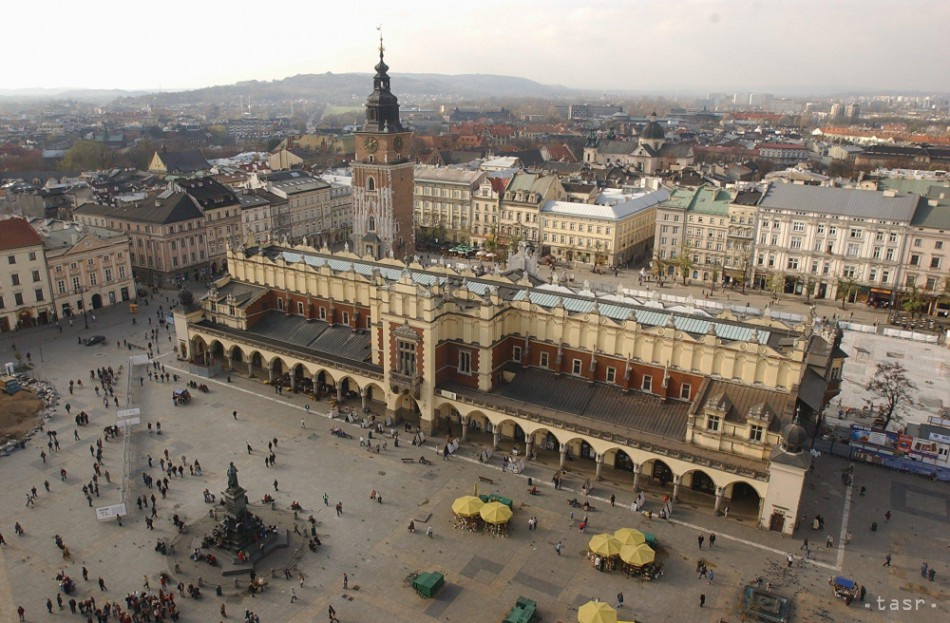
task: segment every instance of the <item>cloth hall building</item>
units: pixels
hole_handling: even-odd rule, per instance
[[[636,299],[622,290],[608,294],[546,282],[538,276],[536,260],[523,248],[511,257],[504,273],[482,275],[346,252],[333,254],[326,248],[270,245],[231,249],[228,256],[229,275],[215,282],[207,296],[175,310],[178,353],[199,374],[248,375],[384,417],[413,424],[429,435],[450,436],[495,454],[503,452],[594,479],[609,477],[661,498],[665,496],[755,522],[762,527],[790,534],[797,516],[803,481],[812,457],[804,449],[806,434],[795,420],[821,410],[837,389],[845,356],[838,347],[840,332],[810,322],[792,327],[770,318],[745,318],[728,310],[715,317],[692,307],[665,308],[657,301]]]

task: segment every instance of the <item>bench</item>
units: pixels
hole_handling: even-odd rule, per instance
[[[415,463],[415,459],[406,457],[405,457],[401,459],[403,463]]]
[[[478,477],[480,481],[489,484],[493,484],[493,479],[484,476],[480,476]]]

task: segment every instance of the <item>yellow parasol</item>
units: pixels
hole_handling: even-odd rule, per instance
[[[617,611],[605,602],[591,601],[582,605],[578,610],[578,623],[618,623]]]
[[[650,546],[645,544],[635,545],[625,545],[621,548],[620,557],[623,562],[639,567],[651,563],[655,560],[655,552]]]
[[[622,545],[638,545],[646,542],[644,533],[636,529],[628,528],[622,528],[615,531],[614,537],[621,542]]]
[[[503,524],[509,521],[513,514],[509,507],[499,502],[490,502],[481,507],[479,513],[483,520],[492,524]]]
[[[474,496],[462,496],[454,501],[452,505],[452,511],[456,514],[463,517],[470,517],[478,514],[480,509],[484,506],[482,500]]]
[[[597,534],[590,539],[589,544],[589,549],[596,554],[609,557],[619,555],[622,546],[621,542],[609,534]]]

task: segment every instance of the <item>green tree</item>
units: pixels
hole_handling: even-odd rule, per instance
[[[681,251],[675,259],[673,263],[677,266],[681,276],[683,285],[686,286],[690,273],[694,266],[694,263],[689,253],[689,245],[684,244]]]
[[[838,280],[838,287],[837,296],[841,301],[841,308],[842,310],[846,308],[846,304],[858,290],[858,282],[852,277],[844,277]]]
[[[806,302],[810,302],[812,291],[818,282],[818,278],[815,275],[807,274],[799,278],[803,288],[803,292],[805,296]]]
[[[917,315],[922,308],[926,306],[926,303],[923,299],[916,285],[912,285],[909,293],[906,299],[903,301],[901,306],[904,311],[911,313],[912,319],[916,319]]]
[[[777,272],[770,275],[767,281],[767,288],[772,294],[773,301],[777,299],[779,294],[784,291],[785,283],[785,277],[784,273]]]
[[[881,362],[877,364],[876,372],[867,385],[867,390],[872,396],[867,402],[872,409],[876,408],[883,421],[883,426],[885,430],[893,419],[899,419],[899,414],[905,407],[907,403],[912,401],[913,393],[917,388],[916,384],[908,377],[906,368],[900,363]]]
[[[69,171],[96,170],[111,168],[114,163],[114,154],[109,148],[102,144],[94,141],[82,140],[75,143],[66,153],[60,164],[60,169]]]

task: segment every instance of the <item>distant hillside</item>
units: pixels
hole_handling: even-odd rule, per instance
[[[272,81],[250,81],[170,93],[155,93],[131,99],[146,99],[153,104],[162,105],[191,103],[228,104],[239,98],[250,96],[257,104],[292,99],[302,99],[321,102],[346,103],[363,100],[372,89],[372,74],[360,73],[336,73],[303,74]],[[410,99],[427,96],[443,96],[480,98],[493,97],[509,98],[516,97],[548,97],[567,94],[573,91],[564,87],[547,85],[523,78],[482,74],[449,75],[433,74],[391,73],[393,90],[398,96]]]
[[[0,98],[10,101],[64,100],[74,100],[95,103],[105,103],[113,101],[121,97],[134,97],[149,93],[143,90],[130,91],[118,89],[68,89],[46,88],[26,88],[24,89],[0,89]]]

